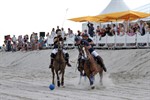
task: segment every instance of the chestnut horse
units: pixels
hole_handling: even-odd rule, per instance
[[[61,86],[59,85],[64,86],[64,77],[66,65],[66,62],[63,51],[63,42],[60,41],[58,44],[58,52],[56,53],[56,57],[54,58],[53,67],[51,68],[52,74],[52,84],[55,84],[54,79],[55,81],[55,72],[57,76],[57,86],[59,87]],[[59,76],[61,73],[61,85],[60,82],[60,77]]]
[[[81,76],[84,74],[85,73],[88,78],[90,82],[91,89],[94,89],[95,88],[94,84],[95,76],[98,72],[100,77],[100,82],[102,85],[103,72],[103,68],[98,64],[97,63],[93,56],[92,56],[86,47],[81,47],[79,51],[82,56],[84,60],[84,65],[83,62],[82,57],[80,60],[79,58],[78,64],[78,66],[79,64],[78,69],[80,73],[80,82],[81,80]],[[82,72],[84,71],[84,73]]]

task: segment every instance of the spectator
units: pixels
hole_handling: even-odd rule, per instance
[[[141,19],[139,26],[140,28],[140,32],[142,36],[146,34],[145,33],[144,23]]]
[[[111,28],[109,24],[107,24],[106,31],[105,30],[106,34],[108,34],[109,36],[113,36],[113,34],[111,32]]]
[[[4,43],[1,49],[3,50],[1,51],[6,51],[6,47]]]
[[[98,35],[100,35],[100,30],[101,30],[99,26],[97,26],[96,33]]]
[[[77,36],[81,36],[81,33],[79,29],[77,32]]]
[[[88,32],[91,37],[95,36],[94,35],[94,29],[93,24],[88,22],[87,27],[88,25]]]
[[[10,37],[7,41],[6,47],[6,51],[11,51],[12,50],[11,45],[12,47],[11,43],[11,39]]]
[[[44,44],[44,39],[41,35],[40,38],[38,41],[38,49],[42,49]]]
[[[16,35],[13,35],[12,40],[13,44],[16,44],[17,40],[15,36]]]
[[[57,25],[56,34],[60,31],[62,30],[60,28],[59,30],[59,25],[58,27]]]
[[[61,28],[61,35],[64,40],[65,37],[65,33],[64,28]]]
[[[67,35],[71,34],[71,30],[72,29],[68,28],[68,34]]]
[[[24,39],[23,48],[23,49],[27,51],[28,49],[28,35],[25,35],[23,41]]]
[[[35,40],[34,44],[35,42],[35,48],[37,51],[38,47],[38,36],[36,32],[35,34],[35,38],[34,36]]]
[[[17,49],[17,40],[15,36],[16,35],[13,35],[12,40],[13,44],[12,45],[12,51],[16,51]]]
[[[98,35],[102,36],[100,37],[101,40],[101,37],[104,37],[106,34],[106,29],[105,28],[101,28],[100,34]]]
[[[56,35],[55,28],[52,28],[51,34],[51,38],[54,38]]]
[[[74,30],[71,30],[69,36],[70,38],[74,36],[73,31]]]
[[[125,29],[123,25],[124,24],[119,23],[118,31],[118,35],[121,36],[123,36],[125,33]]]
[[[111,31],[111,33],[115,34],[117,32],[117,28],[115,24],[113,24]]]
[[[148,24],[145,22],[144,21],[144,26],[145,32],[148,32],[148,28],[149,28]]]
[[[34,49],[35,51],[36,46],[36,42],[38,39],[36,41],[36,33],[33,32],[31,35],[30,39],[31,43],[32,47],[31,45],[33,51]]]

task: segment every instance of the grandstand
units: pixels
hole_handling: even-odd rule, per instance
[[[94,48],[107,49],[118,49],[122,48],[120,49],[126,48],[124,49],[129,48],[150,48],[150,27],[145,33],[144,35],[141,35],[141,33],[137,31],[138,32],[136,32],[131,36],[127,33],[125,33],[125,34],[121,36],[116,33],[115,35],[111,36],[110,37],[107,33],[104,37],[100,37],[99,35],[97,35],[93,37],[89,37],[92,38],[95,44]],[[125,5],[127,4],[124,4],[123,0],[112,0],[105,9],[101,12],[102,14],[106,13],[115,12],[117,10],[118,12],[118,9],[113,9],[114,6],[112,5],[119,3],[118,7],[120,5],[122,5],[119,10],[122,11],[129,10],[129,8]],[[74,36],[71,37],[67,36],[67,41],[66,39],[65,44],[66,48],[74,48],[75,44],[74,46],[74,40],[73,42]],[[146,5],[139,7],[135,9],[132,10],[139,11],[149,13],[150,13],[150,4],[146,4]],[[82,31],[86,30],[84,29],[88,30],[87,23],[83,23],[82,26]],[[95,30],[98,25],[100,26],[102,24],[98,23],[93,23],[95,28]],[[148,18],[143,19],[141,20],[146,20],[149,25],[149,22],[147,21],[150,21],[150,17]],[[51,45],[52,43],[53,42],[49,42],[48,45]],[[50,39],[49,41],[51,41]],[[121,3],[123,4],[120,4]],[[112,10],[114,11],[111,11]]]
[[[108,48],[110,47],[109,44],[111,44],[111,49],[112,48],[149,48],[150,46],[150,30],[148,31],[147,31],[145,35],[141,36],[139,32],[138,31],[135,35],[131,36],[128,36],[127,33],[123,36],[120,36],[116,35],[111,37],[107,35],[100,40],[95,40],[95,38],[92,39],[94,40],[96,45],[95,48]],[[125,5],[127,4],[124,4],[123,0],[118,1],[112,0],[108,5],[101,13],[102,14],[106,13],[115,12],[115,11],[118,12],[118,9],[117,10],[113,9],[113,5],[119,3],[119,5],[123,5],[120,7],[119,8],[121,8],[120,11],[129,10],[129,8]],[[140,7],[133,9],[131,10],[143,12],[150,13],[150,4],[145,4],[147,5],[144,5]],[[87,23],[83,23],[82,26],[82,31],[86,30],[84,29],[88,30]],[[140,20],[142,20],[146,21],[149,26],[150,26],[150,17],[142,19],[138,19]],[[100,24],[96,23],[94,23],[94,29],[95,27],[95,30],[98,25],[100,26]],[[96,39],[101,38],[98,36],[96,36]],[[102,47],[99,46],[102,44],[104,44],[104,46]],[[139,22],[137,19],[135,22],[137,21]],[[109,23],[110,25],[110,22]],[[120,45],[121,44],[123,45]]]

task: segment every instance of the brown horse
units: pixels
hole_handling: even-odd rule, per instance
[[[53,67],[51,69],[53,77],[52,80],[52,84],[55,84],[54,79],[55,81],[55,72],[57,76],[57,86],[60,87],[60,79],[59,75],[61,74],[62,75],[61,78],[61,86],[64,86],[64,75],[65,71],[66,63],[64,56],[63,49],[63,42],[60,41],[58,44],[58,53],[57,51],[56,56],[53,63]]]
[[[94,89],[95,88],[94,83],[95,78],[94,78],[97,73],[99,73],[100,78],[100,82],[102,85],[103,72],[103,68],[98,64],[97,63],[94,58],[90,53],[86,47],[83,47],[83,48],[79,50],[82,55],[84,58],[84,63],[83,65],[83,60],[81,59],[79,59],[79,64],[78,69],[80,72],[80,82],[81,80],[81,75],[83,75],[83,70],[84,72],[88,78],[90,82],[91,89]]]

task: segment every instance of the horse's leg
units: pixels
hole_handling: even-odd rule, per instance
[[[83,75],[84,76],[84,80],[86,83],[86,76],[87,78],[85,71]]]
[[[60,81],[58,71],[56,72],[57,78],[57,86],[60,87]]]
[[[89,77],[91,89],[94,89],[95,88],[94,81],[95,80],[94,75],[90,75],[90,77]]]
[[[80,72],[80,76],[79,83],[77,84],[81,84],[82,74],[82,72]]]
[[[62,71],[61,83],[61,86],[64,86],[64,75],[65,71]]]
[[[54,80],[55,78],[54,68],[51,68],[52,74],[52,84],[55,84]]]
[[[84,76],[84,80],[86,83],[86,76]]]
[[[103,72],[99,72],[100,80],[100,84],[103,85],[102,78],[103,80]]]

